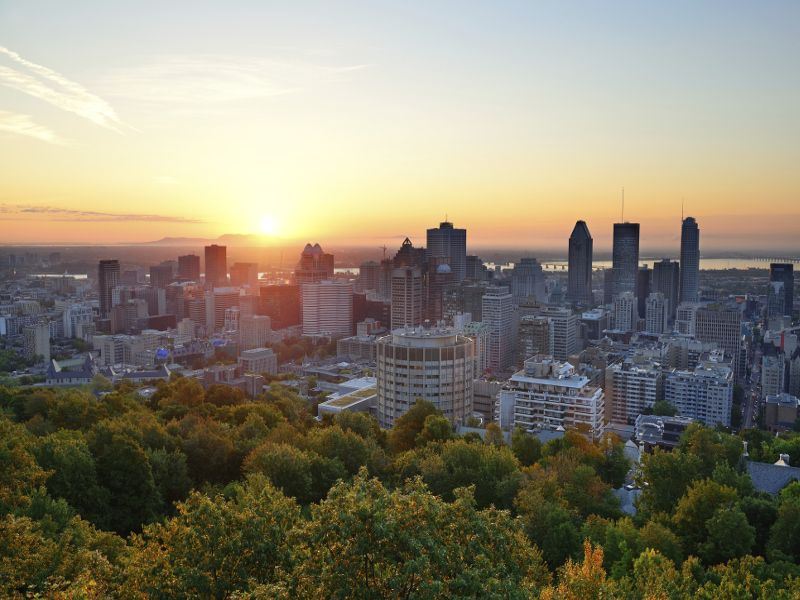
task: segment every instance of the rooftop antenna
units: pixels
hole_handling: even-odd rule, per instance
[[[382,249],[383,253],[383,260],[387,259],[386,258],[387,247],[388,246],[384,245],[380,247]]]

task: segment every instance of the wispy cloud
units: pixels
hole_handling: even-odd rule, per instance
[[[72,113],[108,129],[121,133],[124,125],[113,108],[103,99],[89,91],[82,85],[49,68],[27,60],[15,52],[0,46],[0,57],[8,64],[0,64],[0,84],[44,101],[60,109]]]
[[[319,65],[303,60],[284,60],[250,57],[215,55],[184,55],[159,57],[144,65],[115,70],[102,80],[100,87],[108,95],[128,98],[144,102],[181,105],[213,104],[271,97],[294,92],[322,83],[327,83],[344,79],[348,73],[362,69],[367,65],[353,65],[332,67]]]
[[[0,204],[0,220],[30,220],[39,216],[43,216],[52,221],[77,221],[100,222],[132,221],[141,222],[161,222],[195,224],[205,222],[200,219],[169,215],[109,212],[81,210],[50,206],[11,204]]]
[[[31,137],[44,142],[59,145],[67,145],[66,141],[48,128],[35,122],[29,115],[0,110],[0,131]]]

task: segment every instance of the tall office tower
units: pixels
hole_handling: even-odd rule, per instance
[[[559,307],[545,307],[539,311],[540,316],[546,317],[550,323],[550,339],[549,354],[558,361],[566,361],[572,355],[579,351],[577,331],[578,333],[579,316],[567,308]]]
[[[309,242],[304,248],[297,266],[295,270],[295,283],[302,285],[308,283],[317,283],[324,280],[328,280],[333,278],[334,270],[334,256],[323,251],[320,245],[316,242],[313,247]]]
[[[645,321],[645,329],[648,333],[659,334],[667,331],[669,313],[668,310],[668,302],[662,293],[658,292],[651,292],[646,300]]]
[[[453,283],[454,276],[448,262],[443,262],[433,267],[429,275],[427,303],[425,301],[425,318],[433,323],[436,323],[444,319],[443,303],[444,301],[444,291],[449,285]],[[442,260],[448,260],[434,258],[433,261]]]
[[[178,257],[178,278],[184,280],[198,282],[200,281],[200,258],[198,255],[190,254],[188,255],[183,255]]]
[[[273,329],[279,330],[301,324],[301,309],[300,286],[294,285],[270,285],[261,287],[259,291],[260,299],[259,314],[265,315],[271,318]]]
[[[46,363],[50,363],[50,329],[47,321],[40,321],[23,327],[23,355],[29,359],[40,357],[42,362]]]
[[[687,217],[682,221],[681,238],[680,265],[680,301],[695,302],[699,300],[699,261],[700,257],[699,244],[699,227],[693,217]]]
[[[681,303],[677,306],[674,328],[676,333],[684,335],[694,336],[696,328],[696,319],[697,311],[702,307],[702,303]]]
[[[568,274],[567,299],[572,302],[587,305],[593,304],[592,285],[593,239],[584,220],[578,220],[575,225],[569,239],[568,252]]]
[[[466,229],[456,229],[451,222],[441,222],[439,228],[427,229],[427,250],[429,259],[446,258],[452,270],[454,281],[459,282],[466,278]]]
[[[681,416],[694,419],[710,427],[720,424],[726,427],[730,427],[733,392],[733,375],[729,364],[712,360],[704,360],[692,371],[673,371],[665,376],[664,387],[664,399],[675,407]]]
[[[612,259],[613,281],[613,296],[626,292],[630,292],[635,295],[637,290],[637,278],[639,263],[639,243],[640,225],[636,223],[615,223],[613,227],[613,242]]]
[[[490,369],[496,373],[505,371],[513,362],[513,297],[506,286],[493,286],[487,288],[482,300],[482,320],[487,326],[489,330],[488,365]]]
[[[419,329],[410,330],[400,329],[377,340],[377,386],[378,420],[381,427],[389,428],[420,399],[430,401],[453,424],[463,424],[472,412],[473,383],[475,376],[475,346],[473,340],[449,328]]]
[[[423,286],[421,270],[417,267],[411,266],[393,268],[391,291],[391,330],[406,327],[416,327],[422,323],[423,309]]]
[[[225,323],[225,313],[226,309],[234,307],[238,308],[239,304],[240,293],[238,288],[228,287],[219,287],[212,290],[208,290],[205,295],[205,301],[206,325],[208,334],[222,331]]]
[[[546,298],[544,274],[541,266],[536,258],[523,258],[517,262],[511,272],[511,289],[514,301],[518,305],[524,300],[531,298],[535,298],[539,302],[545,302]]]
[[[626,332],[635,331],[638,318],[637,315],[637,305],[635,296],[630,292],[625,292],[615,296],[612,303],[612,316],[614,329],[619,331]]]
[[[793,315],[794,291],[793,263],[770,263],[770,281],[773,282],[779,281],[783,283],[785,296],[784,309],[786,315]]]
[[[378,292],[381,273],[381,267],[380,263],[373,261],[366,261],[361,264],[359,270],[359,275],[356,282],[356,292],[374,291]]]
[[[227,246],[211,245],[205,247],[205,277],[206,287],[214,288],[217,287],[225,287],[228,285],[227,266]]]
[[[654,403],[662,397],[663,383],[663,376],[662,371],[657,365],[650,362],[640,363],[629,359],[607,366],[605,377],[606,409],[606,421],[623,425],[633,425],[637,417],[648,409],[652,409]]]
[[[231,286],[248,286],[250,294],[258,294],[259,281],[258,264],[250,262],[236,262],[231,266],[230,273]]]
[[[779,331],[783,329],[784,316],[786,313],[785,305],[786,297],[783,281],[772,281],[767,285],[766,306],[766,319],[767,327],[772,331]]]
[[[734,376],[737,381],[740,375],[739,370],[739,358],[741,347],[742,334],[741,330],[742,314],[738,308],[727,308],[720,304],[712,304],[698,307],[695,316],[695,338],[704,342],[715,342],[720,349],[724,350],[726,358],[732,361]]]
[[[487,270],[482,260],[479,256],[471,255],[466,256],[466,278],[475,281],[482,281],[487,279]]]
[[[456,315],[460,313],[469,313],[474,321],[482,321],[482,306],[483,296],[487,288],[486,284],[463,282],[459,284],[452,284],[446,287],[444,291],[443,307],[444,319],[451,319]]]
[[[674,319],[677,309],[679,294],[679,277],[680,269],[679,262],[663,259],[654,263],[652,276],[651,291],[663,294],[668,304],[668,311],[670,319]]]
[[[378,297],[384,300],[391,300],[391,286],[392,274],[394,267],[394,263],[392,259],[381,259],[376,291]]]
[[[245,316],[241,315],[239,321],[239,344],[240,350],[248,350],[258,348],[263,348],[269,343],[271,334],[271,321],[270,317],[261,315]]]
[[[338,280],[325,280],[315,283],[307,283],[302,286],[303,335],[341,337],[352,335],[353,327],[353,286],[350,282]]]
[[[112,307],[112,290],[120,284],[120,265],[118,260],[100,260],[98,268],[98,284],[100,311],[100,316],[106,319],[109,315]]]
[[[174,275],[172,266],[167,264],[162,264],[149,267],[150,281],[150,285],[156,288],[165,289],[174,279]]]
[[[518,356],[518,361],[524,361],[532,357],[541,354],[550,354],[550,322],[548,318],[540,316],[528,315],[520,317],[518,336],[517,338]]]
[[[543,356],[536,356],[525,361],[523,370],[514,374],[499,392],[497,397],[496,420],[503,430],[509,431],[519,427],[527,431],[585,427],[590,431],[593,437],[599,437],[602,433],[605,409],[605,399],[603,389],[591,384],[586,376],[578,374],[573,365]]]
[[[120,281],[121,285],[128,285],[135,286],[140,283],[140,273],[138,269],[129,269],[121,272]]]
[[[610,305],[612,302],[614,294],[614,272],[613,268],[606,268],[603,272],[603,305]]]
[[[637,303],[637,318],[644,318],[646,310],[646,300],[650,293],[651,287],[652,272],[647,265],[644,265],[639,268],[637,275],[637,287],[636,291]]]

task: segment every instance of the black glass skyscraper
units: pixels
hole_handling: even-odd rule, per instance
[[[782,282],[784,287],[785,300],[784,305],[784,313],[791,316],[793,309],[794,286],[793,267],[793,263],[772,263],[770,266],[770,282]]]
[[[576,222],[569,239],[568,256],[568,274],[567,297],[570,301],[587,305],[592,303],[592,277],[593,239],[585,222],[581,220]]]
[[[680,302],[696,302],[699,298],[699,227],[693,217],[687,217],[682,221],[680,263]]]
[[[612,269],[613,285],[613,296],[629,291],[635,295],[637,291],[637,281],[639,257],[639,245],[640,225],[636,223],[614,223],[613,230]]]

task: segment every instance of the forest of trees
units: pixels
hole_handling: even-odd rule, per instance
[[[366,414],[346,413],[319,423],[304,400],[279,382],[254,402],[229,386],[204,389],[195,381],[177,377],[143,400],[134,388],[119,386],[99,398],[88,389],[0,388],[0,596],[58,598],[534,598],[552,599],[629,598],[637,599],[724,598],[800,598],[800,483],[789,484],[778,497],[757,493],[742,467],[742,440],[748,440],[751,459],[773,462],[780,452],[800,458],[800,434],[773,437],[754,430],[738,436],[699,426],[690,427],[677,450],[644,455],[637,479],[643,489],[635,518],[623,515],[612,489],[622,486],[629,469],[621,441],[610,434],[592,443],[576,430],[546,444],[517,431],[507,446],[495,425],[484,435],[455,436],[449,422],[427,403],[419,402],[387,432]]]

